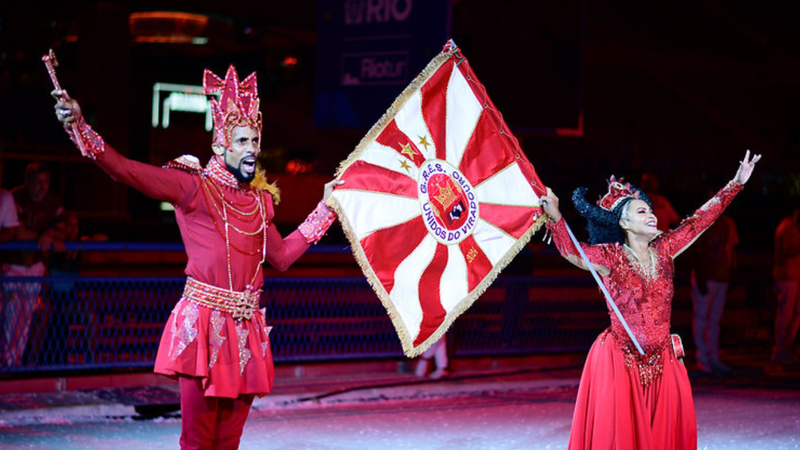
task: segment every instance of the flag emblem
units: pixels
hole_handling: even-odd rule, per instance
[[[432,159],[427,161],[420,167],[419,190],[419,199],[425,225],[431,235],[439,242],[446,245],[457,244],[471,235],[478,221],[478,203],[472,187],[466,177],[454,167],[444,160]]]

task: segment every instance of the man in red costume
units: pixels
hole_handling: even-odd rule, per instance
[[[324,234],[336,216],[324,203],[337,182],[326,183],[323,200],[296,231],[284,239],[273,225],[273,204],[279,202],[279,194],[274,185],[267,184],[264,174],[257,166],[262,125],[255,72],[240,82],[232,65],[223,80],[206,69],[204,76],[205,94],[221,92],[220,98],[211,101],[214,124],[213,157],[204,168],[194,156],[182,156],[161,168],[129,160],[110,147],[83,119],[79,105],[62,90],[54,90],[56,115],[75,144],[114,179],[130,186],[153,198],[173,204],[188,258],[186,289],[167,321],[156,358],[155,372],[179,379],[181,397],[182,427],[180,443],[182,449],[237,449],[254,395],[263,396],[272,390],[274,371],[264,313],[259,308],[263,281],[262,264],[266,261],[279,270],[285,270]]]

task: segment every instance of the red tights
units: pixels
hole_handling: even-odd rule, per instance
[[[237,399],[212,397],[205,397],[202,385],[202,379],[197,378],[181,377],[179,383],[181,398],[181,405],[182,419],[180,445],[181,450],[234,450],[238,448],[244,425],[248,415],[254,396],[250,395],[240,395]]]

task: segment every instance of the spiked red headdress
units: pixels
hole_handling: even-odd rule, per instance
[[[232,130],[237,126],[249,126],[255,128],[261,135],[262,125],[262,117],[259,107],[259,101],[257,88],[256,73],[252,73],[240,83],[235,67],[231,65],[228,69],[224,81],[208,69],[204,70],[203,85],[205,94],[209,95],[221,91],[220,99],[212,98],[211,105],[216,136],[216,143],[229,148]]]
[[[640,199],[640,190],[631,187],[630,183],[623,184],[623,179],[618,180],[612,175],[608,181],[609,189],[607,193],[598,201],[597,205],[608,211],[612,211],[622,200],[631,197],[636,199]]]

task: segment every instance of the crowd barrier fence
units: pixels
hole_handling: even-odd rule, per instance
[[[163,328],[185,285],[185,277],[112,277],[56,276],[44,277],[1,277],[0,328],[0,375],[145,368],[152,367]],[[556,276],[552,277],[500,276],[489,288],[448,330],[448,347],[454,357],[473,357],[586,351],[599,333],[608,326],[609,320],[604,301],[590,277]],[[364,277],[266,277],[262,299],[268,325],[273,326],[270,338],[276,363],[290,363],[359,360],[403,357],[399,339],[385,309]],[[130,251],[181,251],[180,244],[72,243],[67,249]],[[764,340],[770,336],[751,336],[747,334],[764,333],[764,318],[753,318],[749,309],[742,320],[747,330],[741,338]],[[347,249],[320,246],[311,248],[313,252],[341,252]],[[20,243],[0,244],[0,250],[28,249]],[[684,341],[691,339],[691,331],[683,328]],[[691,313],[689,302],[688,311],[677,311],[681,317]]]

